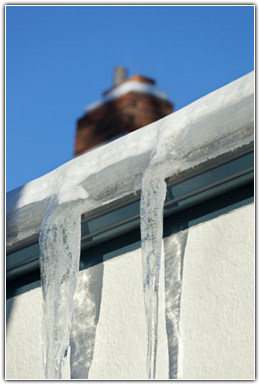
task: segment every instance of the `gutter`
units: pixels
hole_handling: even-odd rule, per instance
[[[180,184],[193,183],[195,187],[190,191],[181,193],[175,198],[171,192],[164,205],[164,216],[165,218],[183,211],[231,191],[235,191],[244,186],[248,186],[254,182],[253,143],[249,145],[245,146],[234,153],[226,154],[216,159],[214,164],[207,162],[191,170],[187,170],[177,177],[179,179],[169,178],[167,181],[168,191],[174,191],[174,188]],[[131,194],[122,198],[112,204],[108,204],[89,212],[82,214],[81,221],[81,251],[94,247],[117,237],[128,233],[139,228],[140,224],[139,205],[141,193],[139,190],[136,194]],[[35,235],[21,241],[7,249],[7,255],[6,278],[7,282],[39,269],[39,257],[38,234]],[[199,186],[199,180],[203,181],[204,174],[212,173],[221,167],[223,175],[212,183],[205,183]],[[234,164],[239,160],[241,166],[237,167],[237,172],[227,173],[228,164]],[[96,230],[89,231],[89,225],[94,221],[102,223]],[[110,215],[113,220],[111,223],[105,223],[104,218]],[[124,213],[124,208],[129,208],[128,213]],[[115,216],[115,212],[120,212],[120,215]]]
[[[49,202],[54,194],[60,194],[59,180],[72,191],[77,200],[77,194],[86,191],[88,196],[82,217],[82,222],[113,211],[138,201],[140,196],[142,178],[157,140],[158,132],[162,144],[174,143],[179,152],[177,161],[168,157],[163,159],[167,172],[167,182],[169,187],[180,184],[195,177],[248,154],[254,150],[254,73],[251,73],[212,93],[184,108],[158,121],[130,134],[70,161],[52,172],[27,184],[7,194],[6,226],[7,266],[9,256],[22,249],[38,243],[38,233]],[[37,263],[36,259],[26,260],[11,265],[6,278],[16,277],[16,267],[21,272],[25,267],[35,269]],[[252,168],[241,171],[244,176],[245,180],[252,170]],[[125,223],[130,223],[134,220],[138,220],[138,213],[130,221],[129,217]],[[230,181],[234,181],[240,176],[230,175]],[[178,200],[166,202],[166,206],[170,206],[178,201]],[[75,179],[75,171],[80,170],[80,175]],[[209,190],[215,186],[206,186],[204,191]],[[194,190],[190,197],[195,196],[199,192]],[[226,182],[220,179],[217,184],[221,185]]]

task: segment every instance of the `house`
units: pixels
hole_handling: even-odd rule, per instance
[[[62,374],[63,379],[147,379],[147,325],[149,321],[145,314],[143,273],[146,261],[142,256],[140,228],[140,198],[149,196],[151,189],[143,184],[144,176],[165,180],[167,189],[163,211],[163,235],[159,277],[158,306],[158,330],[155,379],[254,379],[254,127],[254,73],[252,72],[174,113],[119,138],[102,146],[86,152],[48,174],[7,195],[7,284],[6,379],[44,379],[44,370],[42,360],[43,341],[42,336],[43,299],[40,283],[38,234],[48,207],[56,198],[61,215],[69,219],[68,210],[75,210],[80,201],[81,225],[81,250],[77,288],[73,300],[73,314],[70,344]],[[150,223],[143,214],[141,220],[149,229]]]

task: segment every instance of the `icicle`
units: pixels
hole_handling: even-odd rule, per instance
[[[90,273],[88,268],[87,270],[82,271],[78,280],[78,284],[73,303],[73,311],[71,335],[71,379],[87,379],[93,357],[96,328],[95,317],[96,319],[96,307],[89,289],[90,283]]]
[[[179,332],[180,306],[182,286],[182,279],[183,259],[188,236],[188,229],[181,231],[181,225],[176,234],[164,239],[165,276],[165,306],[166,326],[168,341],[169,363],[169,379],[177,379],[178,365]]]
[[[98,322],[100,309],[103,275],[103,263],[100,263],[90,268],[86,268],[79,273],[77,287],[73,301],[73,312],[70,343],[71,343],[70,357],[71,379],[88,379],[90,368],[93,360],[96,330]]]
[[[143,178],[142,185],[141,207],[140,208],[143,266],[144,298],[147,323],[147,370],[149,379],[155,378],[156,364],[157,334],[158,306],[158,290],[161,250],[162,246],[163,226],[163,207],[166,194],[166,184],[163,177],[157,173],[153,174],[153,168],[149,166]]]
[[[66,203],[59,205],[56,196],[51,202],[46,213],[39,232],[40,266],[42,286],[44,301],[43,332],[45,379],[62,379],[62,368],[69,345],[73,300],[73,296],[76,288],[80,253],[80,241],[81,233],[79,207],[75,202],[71,203]]]

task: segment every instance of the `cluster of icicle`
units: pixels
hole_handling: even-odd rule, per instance
[[[80,255],[81,222],[80,217],[80,203],[70,202],[59,204],[56,196],[50,203],[43,221],[39,235],[41,277],[44,300],[44,308],[43,331],[45,379],[61,379],[64,361],[70,342],[73,301],[73,297],[76,289]],[[141,209],[140,215],[141,219],[141,229],[143,256],[144,299],[147,322],[147,375],[151,378],[155,378],[156,360],[157,332],[158,306],[158,287],[163,229],[163,207],[166,194],[166,185],[161,169],[155,161],[153,154],[143,177],[142,186]]]
[[[140,211],[143,261],[144,298],[148,332],[147,357],[148,378],[155,378],[156,366],[158,303],[158,286],[163,230],[163,207],[166,194],[165,178],[196,165],[207,160],[209,151],[212,158],[239,147],[253,140],[254,126],[254,72],[246,76],[157,122],[153,130],[148,126],[140,133],[131,133],[128,138],[109,145],[110,152],[97,149],[96,157],[90,153],[73,164],[69,163],[49,176],[57,193],[52,200],[42,223],[39,238],[41,275],[45,307],[43,327],[45,352],[44,354],[46,378],[61,378],[62,366],[69,344],[72,316],[73,298],[76,288],[80,254],[81,221],[80,217],[84,202],[91,201],[91,195],[83,187],[83,181],[91,174],[95,176],[93,194],[96,192],[97,174],[102,172],[102,168],[109,167],[109,178],[111,178],[114,162],[129,162],[129,168],[134,167],[133,160],[146,153],[152,153],[142,179],[141,213]],[[46,199],[46,190],[42,179],[28,187],[29,197],[38,201],[40,192]],[[115,181],[122,177],[125,184],[128,175],[121,168],[121,173],[115,173]],[[131,193],[135,185],[134,177],[127,191]],[[98,196],[92,196],[92,201],[98,201]],[[137,169],[135,178],[141,173]],[[39,183],[43,183],[43,189],[39,188]]]

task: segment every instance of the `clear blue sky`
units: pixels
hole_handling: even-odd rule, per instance
[[[127,66],[130,75],[139,74],[155,79],[157,86],[166,92],[177,110],[187,105],[212,91],[254,70],[254,6],[249,6],[6,6],[6,191],[12,190],[51,171],[66,162],[72,159],[75,138],[76,122],[83,114],[85,106],[100,98],[102,93],[112,86],[114,66]]]

